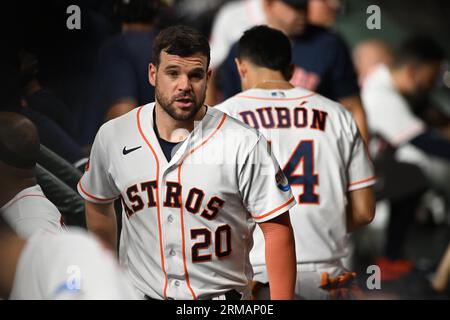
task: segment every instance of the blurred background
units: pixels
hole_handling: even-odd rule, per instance
[[[49,199],[56,204],[65,217],[66,223],[84,226],[83,202],[76,192],[76,182],[80,176],[97,130],[104,122],[138,106],[153,101],[154,91],[147,81],[147,67],[151,59],[151,44],[158,30],[166,26],[181,23],[195,26],[212,40],[217,15],[234,1],[230,0],[43,0],[35,1],[17,0],[12,3],[2,4],[0,33],[4,44],[0,52],[1,88],[1,111],[12,111],[26,115],[37,125],[43,146],[39,181]],[[439,268],[443,264],[450,240],[449,171],[448,150],[422,150],[426,155],[436,153],[441,170],[436,184],[425,168],[398,151],[411,141],[392,142],[373,126],[372,114],[366,110],[372,138],[369,147],[374,160],[378,177],[376,218],[371,225],[351,235],[351,253],[346,262],[349,268],[358,272],[361,287],[366,289],[367,267],[376,263],[382,269],[381,290],[366,290],[368,299],[446,299],[450,298],[448,270],[440,274],[440,286],[431,286]],[[365,84],[380,64],[398,69],[418,57],[427,63],[426,55],[442,56],[433,82],[419,99],[407,102],[414,117],[448,144],[450,140],[450,40],[450,2],[443,0],[378,1],[358,0],[308,0],[308,21],[339,35],[345,42],[358,78],[358,84],[362,93]],[[431,52],[405,50],[405,42],[419,35],[438,49]],[[68,29],[69,19],[75,11],[66,12],[71,4],[80,7],[80,29]],[[380,9],[380,29],[368,29],[367,22],[374,12],[366,9],[373,4]],[[220,77],[215,78],[216,93],[208,102],[212,105],[222,100]],[[394,113],[379,121],[402,123]],[[419,79],[419,74],[405,72],[406,76]],[[402,52],[404,60],[397,63]],[[366,108],[363,94],[362,105]],[[215,67],[219,70],[221,60]],[[435,161],[424,158],[427,163]]]

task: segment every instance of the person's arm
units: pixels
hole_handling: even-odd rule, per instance
[[[440,293],[446,292],[445,291],[447,287],[448,289],[448,285],[450,277],[450,246],[449,244],[446,251],[444,256],[440,262],[437,270],[432,280],[432,286],[434,290]]]
[[[368,129],[366,115],[360,98],[357,94],[353,96],[350,96],[338,99],[339,101],[347,110],[351,112],[353,117],[356,122],[362,138],[367,147],[370,140],[370,135]]]
[[[374,192],[373,187],[368,187],[364,188],[351,191],[348,193],[347,218],[347,232],[352,232],[359,228],[368,224],[374,219],[375,215],[375,196]]]
[[[269,281],[271,300],[287,300],[294,299],[296,278],[296,265],[295,242],[288,211],[273,219],[259,224],[265,239],[265,248],[266,264]]]
[[[114,209],[114,202],[103,204],[99,204],[88,201],[85,201],[86,222],[88,230],[96,234],[105,245],[114,252],[116,252],[117,246],[117,226],[116,215]]]

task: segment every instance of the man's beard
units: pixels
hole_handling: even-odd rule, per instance
[[[180,121],[184,121],[193,120],[204,103],[206,95],[206,93],[201,97],[197,100],[194,94],[190,93],[191,94],[180,94],[171,98],[170,100],[165,98],[160,91],[156,88],[156,99],[165,112],[171,116],[175,120]],[[176,100],[181,98],[188,98],[192,100],[193,104],[192,108],[188,113],[184,112],[181,114],[177,112],[177,108],[174,104]]]

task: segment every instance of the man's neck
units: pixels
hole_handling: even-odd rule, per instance
[[[193,131],[196,121],[201,121],[205,115],[207,107],[204,105],[200,108],[196,115],[194,119],[190,120],[183,121],[179,121],[174,119],[167,113],[164,110],[157,102],[155,105],[155,121],[158,131],[159,137],[169,142],[180,142],[185,140],[189,134],[189,133]]]
[[[0,298],[7,299],[11,292],[14,282],[17,267],[20,256],[25,245],[25,241],[14,234],[9,232],[5,232],[1,231],[2,233],[0,236]]]
[[[281,90],[294,88],[294,86],[288,82],[280,72],[266,69],[262,68],[257,71],[256,70],[252,76],[252,82],[250,88],[271,89],[277,89]]]

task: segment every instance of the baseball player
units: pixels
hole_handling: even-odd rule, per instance
[[[150,299],[248,299],[251,293],[252,270],[249,259],[252,242],[252,233],[257,222],[270,245],[266,247],[268,275],[273,299],[293,299],[295,283],[295,246],[288,211],[296,203],[280,167],[268,151],[266,140],[261,134],[219,111],[204,105],[206,86],[210,73],[208,69],[210,48],[207,39],[196,30],[185,26],[174,26],[161,31],[154,42],[152,63],[149,67],[149,78],[156,91],[156,102],[145,105],[103,125],[97,135],[92,148],[89,165],[78,185],[79,192],[86,200],[86,212],[88,228],[114,247],[116,242],[116,222],[112,201],[120,197],[124,211],[119,252],[121,263],[125,266],[134,285],[142,295]]]
[[[340,260],[347,255],[346,237],[348,232],[370,222],[374,216],[374,196],[371,186],[375,181],[372,165],[368,158],[356,125],[349,112],[340,105],[313,92],[299,88],[295,88],[287,81],[292,71],[290,42],[282,32],[262,25],[246,31],[239,42],[239,55],[236,61],[244,91],[220,104],[217,108],[255,128],[259,129],[271,143],[272,151],[280,163],[299,204],[291,210],[291,219],[295,236],[297,259],[297,280],[296,293],[297,297],[313,299],[330,298],[329,291],[319,288],[320,284],[327,288],[329,280],[346,272]],[[255,245],[251,255],[251,262],[254,267],[256,280],[262,283],[267,283],[267,274],[264,261],[264,242],[262,233],[257,229],[254,235]]]
[[[55,300],[128,299],[138,299],[135,291],[120,269],[112,253],[101,246],[100,242],[80,228],[61,233],[51,233],[41,230],[35,233],[27,240],[21,239],[10,227],[0,215],[0,299]]]
[[[61,215],[57,208],[45,197],[40,186],[36,183],[35,169],[40,147],[39,139],[36,128],[30,120],[16,113],[0,112],[0,207],[4,218],[21,237],[27,238],[40,229],[55,233],[63,230],[61,223]]]

